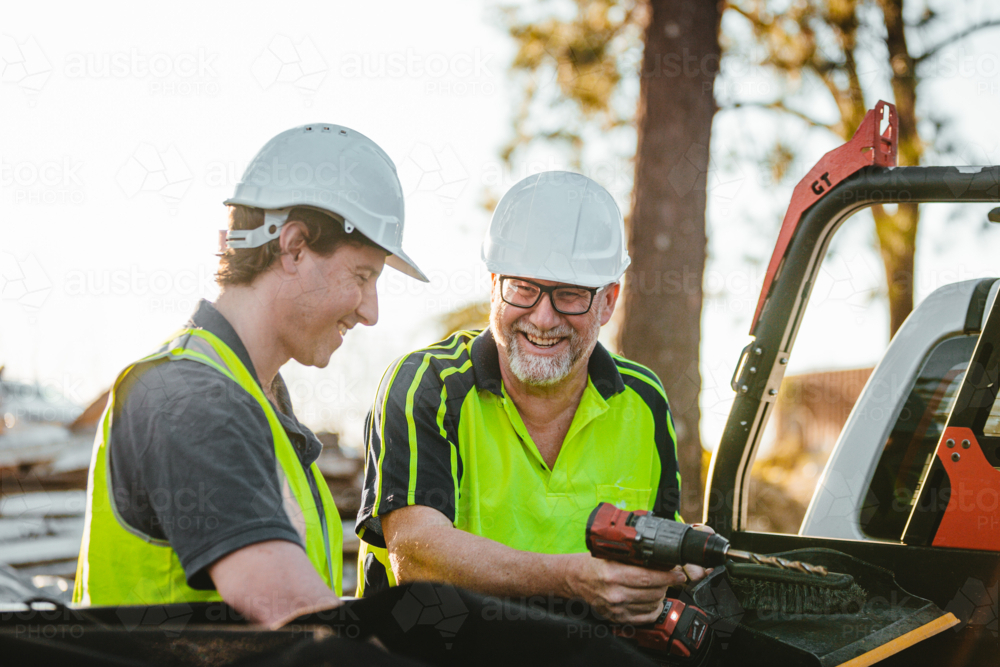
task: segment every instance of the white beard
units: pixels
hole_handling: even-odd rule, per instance
[[[545,357],[537,355],[523,348],[524,341],[519,334],[515,333],[507,342],[508,356],[512,373],[524,384],[536,386],[547,386],[556,384],[568,376],[578,356],[573,354],[572,343],[571,339],[571,347],[563,351],[560,355],[553,357]]]
[[[506,348],[511,371],[520,382],[533,386],[550,386],[559,383],[569,375],[575,365],[583,356],[591,353],[596,343],[600,328],[597,318],[594,319],[594,325],[585,337],[568,325],[561,325],[543,332],[528,321],[517,320],[505,328],[500,325],[499,317],[491,317],[491,327],[495,336],[502,340]],[[568,346],[557,356],[542,356],[534,353],[530,348],[530,343],[526,343],[520,332],[541,337],[567,337]]]

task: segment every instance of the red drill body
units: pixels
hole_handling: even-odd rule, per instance
[[[650,569],[669,570],[680,564],[694,564],[706,567],[712,567],[724,564],[729,547],[728,541],[719,535],[695,530],[689,525],[657,517],[644,510],[630,511],[622,510],[609,503],[601,503],[593,512],[588,520],[586,542],[589,551],[596,557],[645,567]]]

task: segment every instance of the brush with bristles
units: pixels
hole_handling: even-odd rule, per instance
[[[832,614],[855,613],[863,607],[867,599],[867,592],[856,583],[853,576],[843,573],[829,572],[822,567],[823,573],[781,567],[771,564],[729,562],[726,566],[727,578],[732,589],[743,608],[748,611],[792,613],[797,614]]]

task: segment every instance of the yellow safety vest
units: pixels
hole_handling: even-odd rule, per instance
[[[85,524],[73,596],[73,603],[96,606],[161,604],[222,600],[217,590],[196,590],[188,586],[179,558],[168,542],[144,534],[127,524],[118,513],[113,497],[108,450],[117,389],[127,374],[141,364],[160,359],[195,361],[210,366],[235,382],[257,400],[265,414],[272,433],[278,476],[284,499],[284,509],[294,525],[305,526],[303,538],[307,555],[327,586],[341,594],[343,536],[340,517],[326,483],[315,462],[309,468],[321,496],[322,508],[316,506],[305,471],[272,407],[256,381],[235,353],[215,335],[201,329],[185,329],[178,332],[157,351],[126,368],[116,379],[96,436],[89,474]]]

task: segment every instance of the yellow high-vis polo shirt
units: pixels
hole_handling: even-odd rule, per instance
[[[417,504],[440,510],[458,528],[520,550],[549,554],[584,552],[586,519],[599,502],[610,502],[627,509],[644,509],[679,520],[680,479],[676,459],[676,438],[667,398],[658,377],[645,367],[610,353],[599,342],[589,360],[589,381],[554,465],[548,468],[502,383],[497,345],[489,329],[480,332],[462,331],[439,343],[400,358],[386,370],[367,420],[365,480],[356,528],[360,540],[358,597],[396,584],[387,559],[380,518],[398,508]]]

